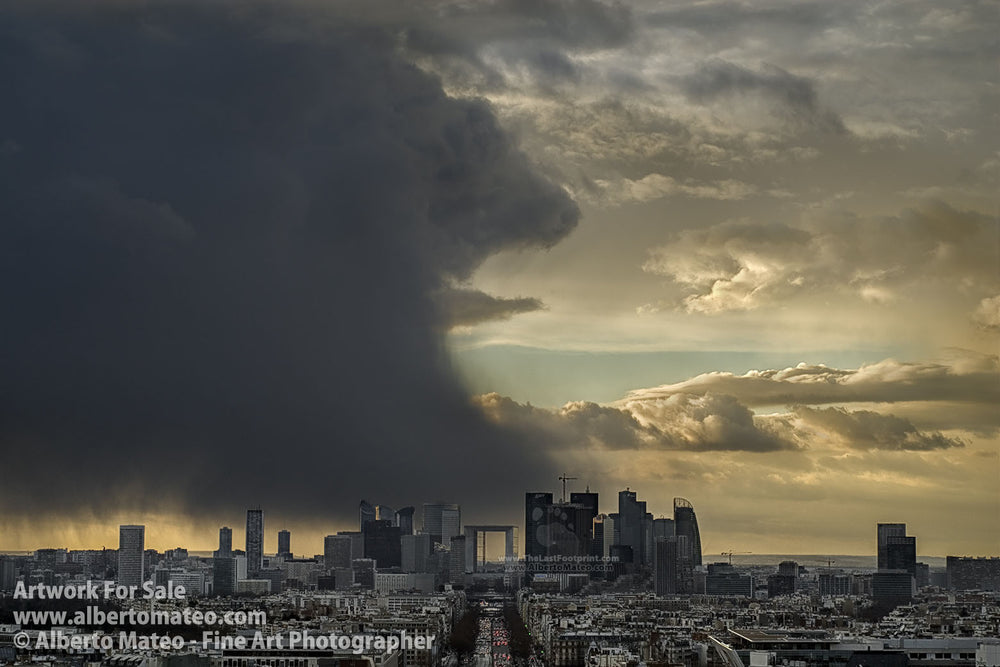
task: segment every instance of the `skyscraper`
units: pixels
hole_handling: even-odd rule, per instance
[[[395,523],[400,529],[401,535],[413,535],[413,517],[415,510],[411,505],[400,509],[396,512]]]
[[[675,535],[687,537],[690,550],[691,564],[696,567],[702,565],[702,549],[699,529],[695,512],[693,506],[687,499],[674,497],[674,521]]]
[[[232,529],[228,527],[221,527],[219,533],[219,547],[216,555],[219,557],[230,557],[232,554]]]
[[[359,530],[364,533],[365,527],[369,522],[376,520],[377,515],[375,506],[362,499],[359,505]]]
[[[345,535],[329,535],[324,538],[324,567],[327,572],[332,572],[336,569],[341,569],[350,568],[353,559],[352,552],[352,537]]]
[[[464,585],[466,569],[466,537],[462,535],[460,536],[454,536],[450,538],[449,579],[452,584],[460,584]]]
[[[144,535],[145,527],[141,525],[121,525],[118,554],[118,575],[117,579],[120,584],[130,586],[139,586],[145,581],[144,562]]]
[[[213,559],[213,591],[215,595],[231,595],[235,594],[237,587],[238,574],[237,559],[231,556],[227,557],[219,557]]]
[[[247,578],[254,579],[263,567],[263,544],[264,526],[263,511],[260,507],[247,510],[246,521],[246,544]]]
[[[526,557],[542,557],[546,555],[546,538],[547,532],[545,525],[547,518],[547,507],[552,505],[553,497],[551,493],[525,493],[525,527],[524,552]]]
[[[426,503],[423,506],[423,532],[429,534],[434,542],[450,545],[450,538],[461,534],[461,513],[460,506],[456,504]]]
[[[631,547],[635,565],[639,565],[647,563],[646,536],[643,529],[646,517],[646,502],[638,501],[636,492],[627,489],[619,492],[618,512],[619,520],[616,524],[616,529],[618,533],[619,544]]]
[[[395,525],[396,517],[395,519],[396,512],[392,507],[382,504],[378,504],[375,506],[376,520],[389,521],[391,525]]]
[[[678,593],[679,568],[678,539],[673,536],[668,537],[660,537],[655,540],[654,561],[654,583],[655,595],[660,596]]]
[[[290,531],[286,530],[282,530],[278,532],[278,546],[277,553],[278,557],[291,558],[292,555],[290,549]]]
[[[582,493],[573,491],[570,495],[570,503],[580,505],[584,508],[583,513],[583,520],[586,525],[585,548],[588,555],[592,550],[592,544],[594,539],[593,526],[593,521],[598,516],[599,501],[599,497],[597,493],[589,492],[589,486],[587,491]]]
[[[878,523],[877,528],[877,564],[879,570],[905,570],[915,577],[916,573],[916,538],[912,536],[906,536],[906,523]]]
[[[364,533],[364,549],[365,557],[374,560],[377,568],[399,567],[401,563],[401,544],[399,528],[393,525],[387,520],[375,520],[367,524]]]

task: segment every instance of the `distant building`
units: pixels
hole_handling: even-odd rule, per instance
[[[352,562],[353,578],[353,582],[359,585],[362,589],[369,590],[374,589],[376,564],[374,560],[367,558],[355,559]],[[340,588],[340,579],[338,575],[338,588]]]
[[[246,541],[247,575],[252,580],[263,567],[263,545],[264,525],[263,510],[259,508],[247,509],[246,520]]]
[[[767,589],[768,597],[772,598],[785,595],[793,595],[796,591],[797,577],[792,575],[780,573],[769,575],[767,579]]]
[[[657,596],[669,595],[678,593],[678,540],[676,536],[658,537],[655,542],[654,563],[654,589]]]
[[[880,570],[872,574],[871,584],[872,588],[871,595],[876,602],[893,607],[909,603],[915,593],[915,580],[911,573],[904,570]]]
[[[646,502],[638,500],[636,492],[627,489],[619,492],[618,499],[618,509],[619,521],[617,530],[618,534],[618,543],[632,548],[633,557],[637,566],[647,563],[646,536],[644,532],[646,513]]]
[[[988,558],[981,558],[948,556],[946,562],[948,587],[954,590],[969,590],[1000,591],[1000,558],[996,557]]]
[[[821,572],[818,577],[818,591],[821,596],[845,596],[851,594],[851,588],[852,580],[851,576],[842,572]]]
[[[217,557],[213,559],[213,593],[216,595],[230,596],[235,594],[237,589],[238,573],[237,558],[233,557]]]
[[[422,573],[427,572],[427,562],[432,550],[430,535],[423,533],[401,535],[401,567],[405,572]]]
[[[414,532],[413,515],[414,517],[415,508],[411,506],[407,506],[397,511],[395,517],[395,523],[400,529],[400,535],[412,535]]]
[[[278,532],[278,543],[277,556],[285,558],[291,558],[292,554],[290,548],[290,531],[286,530],[282,530]]]
[[[130,586],[139,586],[145,581],[144,560],[145,551],[144,546],[144,535],[145,527],[141,525],[121,525],[119,542],[117,580],[120,584]]]
[[[329,535],[324,538],[324,568],[326,572],[331,572],[339,568],[350,568],[353,557],[352,554],[352,540],[350,536],[342,535]]]
[[[336,536],[345,536],[350,538],[351,542],[351,560],[364,557],[364,535],[359,531],[339,531]]]
[[[542,557],[546,555],[547,549],[546,541],[547,531],[545,527],[547,519],[547,507],[552,506],[553,498],[551,493],[530,493],[525,493],[525,525],[524,552],[526,557]]]
[[[228,527],[221,527],[219,533],[219,547],[215,555],[223,558],[232,556],[232,529]]]
[[[916,537],[906,536],[906,523],[878,523],[877,528],[877,564],[879,570],[905,570],[916,578]]]
[[[686,536],[688,540],[692,565],[699,568],[702,564],[702,548],[697,518],[692,504],[684,498],[674,498],[674,513],[675,535],[680,536]]]
[[[359,502],[359,531],[363,533],[366,529],[367,524],[377,519],[377,514],[375,506],[363,499]]]
[[[459,585],[464,585],[465,581],[466,561],[466,537],[463,535],[452,537],[450,541],[449,580],[452,584]]]
[[[391,525],[389,520],[375,520],[367,524],[364,533],[364,557],[374,559],[378,568],[400,567],[401,563],[401,545],[399,528]]]
[[[459,504],[425,503],[423,507],[423,532],[429,534],[434,542],[446,545],[450,544],[450,538],[461,535],[461,510]]]

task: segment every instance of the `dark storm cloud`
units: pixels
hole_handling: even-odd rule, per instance
[[[496,297],[475,289],[445,289],[436,295],[435,299],[439,307],[443,312],[448,326],[468,326],[491,320],[508,319],[516,314],[540,310],[544,307],[541,301],[535,298],[528,297],[508,298]]]
[[[777,110],[790,120],[815,129],[838,133],[846,132],[843,123],[835,113],[821,107],[813,82],[808,79],[793,74],[773,65],[764,64],[758,72],[723,60],[715,59],[699,65],[695,71],[681,78],[679,82],[682,91],[692,100],[699,103],[709,103],[732,96],[752,94],[762,96],[775,104]]]
[[[535,173],[483,103],[447,98],[436,80],[394,56],[394,37],[374,28],[353,28],[324,9],[296,10],[276,4],[177,3],[36,5],[24,1],[0,9],[0,77],[6,84],[0,117],[0,286],[5,321],[0,334],[0,445],[4,459],[0,501],[5,513],[171,507],[206,512],[254,503],[315,516],[348,516],[360,496],[409,503],[444,496],[482,507],[516,501],[518,489],[550,475],[546,461],[482,418],[450,372],[441,334],[452,316],[434,298],[452,281],[466,279],[487,256],[504,249],[554,245],[576,225],[578,210],[562,191]],[[484,473],[477,461],[501,450],[508,464]],[[530,299],[502,305],[508,314],[538,305]]]

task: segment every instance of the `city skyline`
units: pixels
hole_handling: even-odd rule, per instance
[[[703,552],[870,553],[873,540],[859,526],[904,522],[926,554],[996,555],[1000,550],[1000,160],[995,141],[999,91],[996,5],[976,0],[685,2],[582,0],[402,3],[154,0],[142,3],[11,0],[0,5],[0,78],[10,83],[0,114],[0,297],[5,306],[0,368],[0,547],[115,544],[116,525],[156,525],[149,544],[214,545],[219,526],[234,526],[239,546],[246,507],[269,507],[267,525],[292,531],[292,548],[321,552],[322,535],[358,528],[361,497],[378,516],[450,498],[469,524],[520,523],[522,492],[555,489],[560,474],[608,499],[627,487],[637,491],[655,516],[674,516],[673,498],[688,498],[697,508]]]
[[[881,568],[890,561],[883,562],[883,551],[889,541],[882,535],[906,536],[908,522],[891,523],[878,521],[873,534],[870,526],[859,526],[859,536],[857,542],[869,544],[869,548],[851,552],[834,548],[828,550],[812,552],[781,549],[770,551],[739,549],[734,551],[734,545],[723,536],[716,535],[710,528],[707,532],[694,517],[696,511],[691,502],[683,498],[674,498],[672,513],[650,512],[653,519],[668,518],[677,535],[684,535],[694,543],[701,562],[694,565],[707,564],[711,557],[721,558],[738,554],[764,557],[774,555],[796,555],[820,557],[832,555],[865,556],[873,557],[877,566]],[[146,528],[153,526],[152,541],[146,542],[146,548],[164,552],[179,547],[201,553],[218,553],[218,548],[224,543],[251,542],[249,529],[252,515],[254,526],[266,525],[267,512],[262,508],[254,507],[245,511],[248,529],[242,533],[225,526],[214,527],[214,542],[211,549],[205,544],[206,536],[195,530],[184,533],[188,538],[181,537],[173,541],[162,532],[155,529],[156,523],[137,523],[109,526],[105,533],[128,528],[143,528],[141,540],[145,540]],[[346,539],[345,534],[359,535],[357,523],[336,525],[328,528],[288,528],[296,524],[285,521],[280,529],[262,531],[261,556],[281,556],[279,539],[294,537],[294,544],[306,546],[299,551],[291,550],[296,558],[308,558],[326,553],[328,538]],[[12,548],[0,543],[0,553],[28,553],[39,549],[52,548],[82,549],[109,548],[108,544],[60,543],[53,542],[22,548]],[[951,553],[916,550],[914,535],[904,538],[911,541],[910,552],[918,558],[925,557],[942,559],[947,556],[996,557],[996,553]],[[513,523],[521,536],[515,546],[520,557],[526,556],[528,530],[523,521]],[[495,537],[487,541],[489,558],[498,559],[504,550],[502,541]],[[618,516],[620,505],[607,504],[606,508],[598,505],[595,517]],[[678,509],[692,514],[684,520],[693,524],[693,529],[686,525],[678,529],[673,524],[678,516]],[[424,503],[425,506],[454,508],[460,512],[461,503]],[[549,496],[545,502],[559,504],[555,493],[529,493],[528,496]],[[637,495],[635,490],[621,490],[616,496],[620,498],[622,494],[628,494],[634,499]],[[703,535],[707,535],[708,541],[713,546],[710,550],[702,547]],[[570,496],[598,495],[588,493],[574,492]],[[473,521],[463,521],[461,526],[476,525]],[[414,533],[429,535],[422,528]],[[729,551],[719,546],[727,543]],[[566,503],[579,502],[567,499]],[[181,533],[171,533],[176,536]]]

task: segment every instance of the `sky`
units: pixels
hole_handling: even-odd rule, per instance
[[[669,515],[676,495],[695,504],[706,552],[873,554],[876,522],[905,522],[922,555],[1000,555],[1000,81],[999,8],[991,2],[602,2],[598,0],[387,2],[30,2],[18,0],[0,7],[0,78],[11,83],[0,108],[0,295],[6,308],[0,346],[0,549],[115,546],[118,523],[145,523],[150,546],[212,549],[220,525],[232,525],[239,544],[245,507],[263,505],[270,549],[278,528],[290,528],[303,553],[319,553],[323,535],[355,526],[359,499],[396,506],[459,501],[469,523],[520,523],[524,491],[557,491],[562,472],[602,494],[601,511],[616,512],[616,493],[631,487],[656,516]]]

